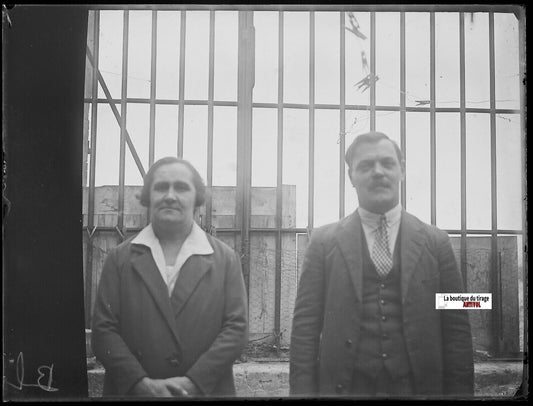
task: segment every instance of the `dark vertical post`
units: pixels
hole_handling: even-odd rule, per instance
[[[3,115],[2,128],[3,210],[2,214],[3,350],[3,401],[48,401],[87,398],[87,370],[84,325],[84,308],[81,213],[82,201],[82,153],[84,110],[84,83],[87,59],[88,8],[69,5],[30,5],[18,4],[14,7],[2,7],[2,77]]]

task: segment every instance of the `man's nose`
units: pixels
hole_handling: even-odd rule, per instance
[[[378,162],[374,164],[373,171],[374,175],[383,175],[384,173],[384,169],[382,165]]]

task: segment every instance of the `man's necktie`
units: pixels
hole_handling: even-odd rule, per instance
[[[387,225],[387,220],[385,215],[381,215],[372,252],[372,259],[378,273],[381,277],[385,277],[390,271],[392,267],[392,256],[389,247]]]

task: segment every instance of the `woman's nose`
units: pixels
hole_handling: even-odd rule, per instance
[[[171,188],[168,189],[166,194],[165,195],[165,200],[172,201],[178,200],[177,199],[177,193],[175,189],[171,187]]]

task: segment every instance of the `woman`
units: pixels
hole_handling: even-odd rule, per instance
[[[247,300],[239,256],[223,242],[205,233],[194,221],[194,211],[204,203],[206,190],[200,175],[188,161],[168,156],[154,163],[145,176],[140,203],[149,208],[150,222],[139,234],[125,241],[110,252],[104,264],[95,305],[93,321],[92,345],[97,358],[105,366],[104,396],[143,396],[147,397],[192,396],[235,396],[232,367],[247,342]]]

